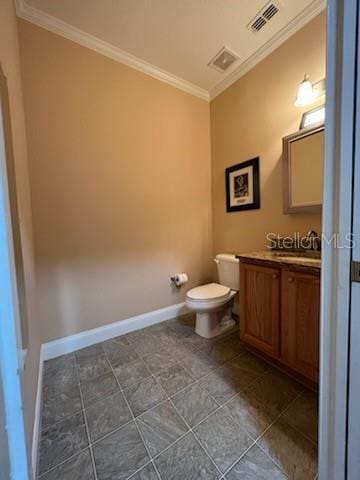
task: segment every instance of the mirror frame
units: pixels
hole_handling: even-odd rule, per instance
[[[304,213],[321,213],[322,209],[322,203],[313,205],[295,206],[292,205],[291,197],[292,193],[291,184],[291,160],[290,149],[292,142],[324,130],[324,124],[322,122],[300,130],[290,135],[283,137],[283,149],[282,153],[283,171],[283,214]]]

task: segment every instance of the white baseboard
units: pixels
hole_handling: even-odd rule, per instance
[[[165,321],[187,312],[185,303],[180,303],[168,307],[142,314],[97,328],[86,331],[70,336],[48,342],[42,345],[43,361],[51,359],[106,340],[149,326]]]
[[[35,409],[33,431],[32,441],[31,458],[31,463],[32,479],[36,480],[37,476],[37,469],[38,449],[40,437],[41,425],[41,414],[42,394],[43,372],[43,364],[44,360],[43,353],[43,349],[41,346],[40,353],[39,364],[37,386]]]

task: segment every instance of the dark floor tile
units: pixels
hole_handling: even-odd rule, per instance
[[[121,391],[95,403],[86,408],[86,414],[91,441],[94,442],[130,421],[133,418]]]
[[[309,440],[308,440],[296,430],[280,419],[274,423],[260,440],[259,444],[292,480],[306,480],[313,479],[317,472],[317,447]]]
[[[138,356],[137,354],[131,345],[123,344],[118,344],[117,342],[107,343],[107,342],[103,344],[104,350],[109,360],[112,365],[118,365],[128,363],[132,361],[138,360]]]
[[[44,362],[43,388],[47,390],[50,395],[65,389],[75,386],[78,382],[74,356],[73,354],[69,354]]]
[[[40,445],[39,474],[44,473],[66,460],[70,457],[88,446],[87,436],[84,418],[82,412],[57,423],[43,431],[41,435]]]
[[[221,405],[227,401],[237,393],[243,388],[243,381],[233,378],[228,375],[224,374],[223,370],[219,368],[200,380],[200,385]]]
[[[95,479],[92,462],[89,450],[86,450],[57,467],[41,477],[41,480],[93,480]]]
[[[188,428],[169,401],[165,401],[156,407],[150,410],[144,414],[137,418],[137,422],[142,435],[152,456],[157,455],[189,430]]]
[[[97,343],[99,344],[92,345],[88,347],[78,350],[75,353],[75,358],[77,362],[91,357],[103,355],[104,352],[101,343]]]
[[[261,402],[246,390],[244,390],[237,395],[226,405],[225,409],[230,415],[251,437],[255,439],[264,432],[267,427],[277,418],[278,414],[277,410],[269,405]]]
[[[122,335],[110,339],[102,343],[102,346],[104,350],[111,350],[112,348],[129,345],[129,342],[126,335]]]
[[[85,357],[77,361],[78,373],[80,381],[83,381],[93,379],[110,372],[111,370],[110,366],[105,355],[95,356]]]
[[[226,337],[221,341],[235,349],[238,354],[241,354],[246,352],[245,344],[240,340],[240,337],[239,330],[237,330]]]
[[[190,426],[193,427],[211,413],[218,408],[217,404],[209,395],[206,391],[197,384],[190,386],[183,391],[174,396],[172,399],[176,407]]]
[[[159,480],[159,478],[152,464],[148,464],[133,476],[132,475],[131,480]]]
[[[170,353],[169,354],[179,362],[183,362],[181,361],[189,356],[194,354],[194,349],[192,346],[184,344],[185,343],[177,343],[173,344],[165,345],[166,350]]]
[[[94,445],[93,450],[98,480],[124,480],[134,473],[150,460],[146,451],[145,447],[134,422],[133,422],[101,440]]]
[[[198,479],[215,480],[220,478],[221,475],[190,432],[182,439],[176,443],[159,456],[155,461],[157,467],[162,478],[168,480],[194,480]]]
[[[126,388],[147,378],[152,375],[148,369],[140,359],[136,361],[119,365],[114,367],[114,373],[118,380],[122,388]]]
[[[145,412],[149,409],[155,406],[165,399],[166,397],[162,389],[157,383],[153,377],[149,378],[136,384],[135,384],[124,390],[124,393],[128,401],[135,417]]]
[[[200,441],[222,472],[225,472],[246,450],[253,442],[246,432],[238,425],[223,411],[219,410],[195,428],[194,432]]]
[[[318,395],[310,391],[306,391],[301,395],[287,411],[283,414],[282,419],[290,425],[298,430],[313,441],[318,442]]]
[[[42,414],[42,429],[47,427],[76,413],[80,412],[82,408],[79,385],[77,385],[55,392],[51,389],[47,389],[43,391]]]
[[[142,357],[154,352],[159,351],[162,349],[162,345],[160,341],[155,336],[151,336],[149,335],[132,343],[132,346],[138,355]]]
[[[146,331],[148,334],[155,335],[159,333],[160,332],[166,331],[168,327],[167,328],[166,322],[162,322],[146,327]]]
[[[165,348],[167,349],[172,346],[174,346],[178,344],[178,338],[175,332],[174,332],[169,328],[167,326],[165,330],[156,333],[156,337]]]
[[[170,367],[176,364],[177,362],[164,348],[160,348],[159,350],[149,354],[143,357],[145,363],[152,373],[156,374],[162,370]]]
[[[245,353],[230,361],[226,362],[222,367],[224,372],[230,376],[237,379],[242,382],[243,386],[246,386],[248,383],[269,370],[269,368],[267,364],[253,355],[248,353]]]
[[[130,344],[132,344],[137,341],[147,338],[147,337],[151,336],[151,331],[147,330],[147,328],[142,329],[132,332],[128,333],[125,337]]]
[[[71,369],[74,365],[74,357],[73,353],[69,353],[53,359],[47,360],[44,363],[44,376],[49,375],[53,375],[64,370]]]
[[[303,387],[289,377],[279,372],[272,371],[255,381],[249,388],[249,393],[258,398],[262,402],[267,404],[272,407],[276,408],[280,414],[303,389]]]
[[[167,324],[171,329],[181,332],[183,334],[190,334],[194,332],[195,328],[196,318],[196,314],[193,312],[188,312],[181,315],[180,315],[173,319],[168,321]]]
[[[217,341],[203,348],[202,351],[206,352],[212,360],[214,360],[218,365],[222,364],[234,358],[239,355],[238,349],[230,343],[229,343],[224,340],[220,341]]]
[[[239,345],[241,348],[242,349],[244,348],[244,344],[240,338],[240,332],[238,326],[234,331],[224,336],[224,341],[231,343],[234,345]]]
[[[196,380],[206,375],[216,368],[217,364],[205,353],[200,351],[190,353],[185,357],[181,361],[181,363],[189,372]]]
[[[194,383],[194,380],[184,368],[180,364],[175,364],[175,365],[158,373],[156,376],[159,382],[167,394],[171,396],[193,383]]]
[[[226,480],[285,480],[288,478],[270,459],[260,448],[254,445],[234,467],[230,471],[226,476]]]
[[[195,333],[192,334],[186,337],[181,340],[181,343],[187,346],[191,347],[192,350],[196,350],[209,348],[214,342],[213,341],[213,340],[202,337]]]
[[[89,405],[92,403],[105,398],[110,395],[120,390],[117,382],[112,372],[103,375],[92,380],[81,382],[81,389],[85,406]]]

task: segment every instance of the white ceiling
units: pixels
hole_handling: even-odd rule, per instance
[[[215,96],[322,10],[325,5],[325,0],[274,0],[280,10],[262,30],[256,34],[245,27],[252,19],[268,2],[267,0],[25,0],[17,0],[19,16],[71,38],[93,48],[92,43],[99,41],[96,50],[107,50],[114,57],[137,68],[158,77],[181,88],[191,91],[199,96]],[[209,67],[208,63],[225,44],[241,58],[225,73],[221,73]]]

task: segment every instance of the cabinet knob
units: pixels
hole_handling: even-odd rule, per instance
[[[272,276],[273,279],[277,279],[278,278],[278,274],[274,273]]]
[[[294,280],[294,278],[293,277],[289,277],[288,280],[288,282],[292,283]]]

